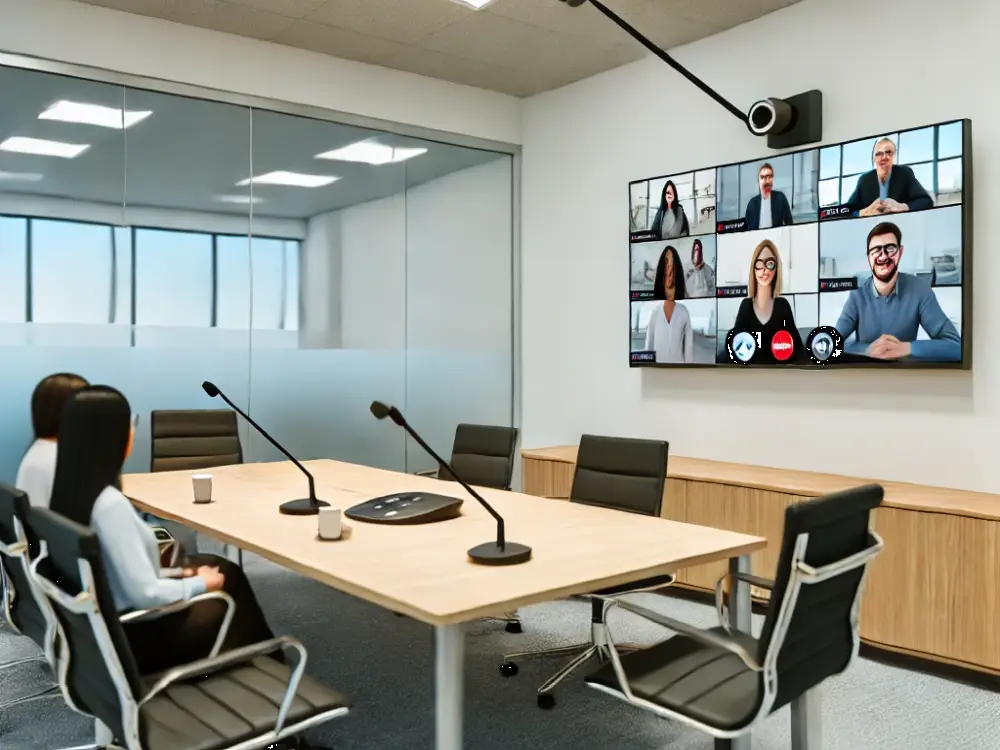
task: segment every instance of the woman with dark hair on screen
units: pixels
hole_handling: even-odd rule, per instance
[[[48,507],[51,495],[56,466],[60,419],[66,403],[73,393],[89,385],[85,379],[73,373],[57,373],[48,376],[39,382],[32,393],[30,410],[34,439],[21,461],[15,480],[16,488],[26,493],[31,504],[40,507]]]
[[[66,405],[60,428],[60,445],[50,510],[93,530],[98,537],[114,602],[119,612],[158,607],[194,597],[206,591],[223,590],[232,597],[237,608],[222,649],[226,651],[274,637],[241,569],[226,559],[208,554],[189,558],[182,573],[172,578],[161,568],[156,536],[115,484],[132,446],[134,434],[129,403],[119,391],[107,386],[91,386],[78,391]],[[180,612],[140,622],[127,622],[123,626],[142,674],[152,674],[208,656],[216,637],[226,608],[218,599],[199,602]]]
[[[676,303],[686,297],[684,274],[680,258],[676,248],[668,244],[664,249],[658,261],[654,283],[654,299],[664,301],[653,309],[647,327],[644,351],[655,351],[655,362],[660,363],[689,363],[694,361],[693,334],[690,317],[686,307]]]
[[[676,185],[668,179],[663,187],[661,198],[651,229],[660,239],[672,239],[689,235],[690,231],[687,217],[679,200]]]
[[[734,330],[761,334],[758,362],[774,364],[778,362],[772,351],[771,343],[777,331],[785,331],[791,336],[793,344],[793,359],[801,356],[805,349],[795,323],[791,306],[787,299],[780,296],[782,281],[782,270],[781,259],[776,246],[770,239],[764,239],[756,247],[751,255],[748,285],[748,296],[741,303],[733,326]]]

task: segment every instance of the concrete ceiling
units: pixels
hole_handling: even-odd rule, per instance
[[[519,96],[528,96],[562,86],[643,58],[647,51],[588,3],[575,9],[557,0],[494,0],[479,12],[455,0],[77,0],[89,4],[221,31]],[[605,0],[605,4],[658,44],[667,49],[718,33],[799,1],[795,0]]]
[[[113,205],[247,215],[248,204],[225,202],[234,197],[249,198],[250,188],[236,186],[240,181],[276,170],[340,177],[338,181],[324,187],[310,188],[257,184],[253,185],[254,215],[299,220],[323,213],[389,196],[459,170],[504,157],[496,153],[415,139],[318,120],[118,86],[46,73],[0,66],[0,142],[14,136],[90,145],[84,153],[72,159],[0,151],[0,192],[59,198]],[[82,124],[38,119],[38,115],[60,99],[153,114],[124,131]],[[390,146],[425,148],[427,152],[402,163],[377,165],[317,159],[316,155],[371,138]]]

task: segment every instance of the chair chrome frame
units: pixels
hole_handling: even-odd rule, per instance
[[[754,657],[733,640],[619,599],[610,603],[709,646],[721,648],[739,657],[747,667],[762,674],[764,694],[756,714],[741,728],[732,730],[720,729],[636,696],[632,692],[626,673],[615,648],[610,649],[611,661],[621,690],[590,683],[591,687],[661,717],[674,720],[697,729],[717,739],[733,739],[751,731],[761,721],[769,715],[778,691],[777,662],[795,610],[795,606],[802,586],[817,584],[863,567],[864,571],[853,601],[850,617],[853,644],[848,666],[856,659],[860,647],[859,622],[861,596],[866,583],[870,562],[884,549],[884,542],[878,534],[869,528],[869,546],[860,552],[817,569],[804,562],[810,534],[804,533],[796,537],[788,584],[763,661],[759,664]],[[725,581],[731,577],[766,588],[773,588],[773,581],[743,574],[736,576],[725,574],[716,584],[716,600],[718,611],[724,612],[722,591]],[[731,637],[732,632],[724,616],[719,622]]]
[[[293,670],[273,729],[254,738],[233,745],[227,750],[254,750],[265,747],[327,721],[349,713],[348,707],[340,707],[326,711],[294,724],[286,724],[286,718],[305,670],[307,655],[305,648],[297,639],[287,636],[275,638],[218,655],[218,651],[233,615],[232,600],[226,595],[213,597],[227,601],[228,610],[211,656],[168,671],[138,701],[133,694],[95,595],[95,579],[89,562],[84,559],[77,560],[83,589],[75,596],[69,595],[39,572],[38,565],[48,554],[47,547],[31,565],[32,579],[44,594],[72,613],[86,616],[92,629],[109,673],[116,687],[122,711],[121,722],[125,736],[117,739],[123,741],[125,750],[144,750],[140,738],[140,710],[147,702],[177,681],[197,675],[202,676],[256,656],[262,656],[287,648],[296,654]],[[60,672],[60,683],[67,694],[68,655]],[[134,621],[166,608],[130,613]]]

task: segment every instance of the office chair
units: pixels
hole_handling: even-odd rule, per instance
[[[57,615],[60,639],[66,644],[68,660],[59,677],[65,692],[102,725],[105,742],[130,750],[257,750],[349,712],[348,699],[304,674],[308,654],[298,639],[281,637],[219,654],[233,611],[233,602],[224,592],[211,592],[210,597],[224,600],[228,608],[211,656],[154,676],[140,676],[121,622],[183,609],[206,595],[153,610],[126,613],[120,620],[107,581],[97,537],[89,530],[42,507],[29,510],[27,526],[46,546],[32,566],[32,579],[51,604]],[[282,664],[268,655],[283,650],[289,653],[290,665]]]
[[[471,485],[511,491],[516,449],[519,431],[516,427],[468,424],[457,424],[450,461],[451,465],[465,481]],[[501,617],[484,619],[504,622],[506,631],[510,633],[522,633],[522,625],[516,612],[507,612]],[[440,465],[437,470],[415,472],[422,476],[433,476],[446,481],[456,481],[447,468]]]
[[[661,515],[666,478],[669,444],[662,441],[583,435],[581,439],[575,473],[569,501],[656,517]],[[674,583],[676,576],[664,574],[580,597],[591,602],[591,640],[587,643],[532,652],[506,654],[500,668],[501,674],[508,677],[519,672],[515,659],[559,655],[573,655],[572,659],[537,690],[537,706],[548,710],[556,706],[552,690],[581,666],[595,658],[605,663],[613,649],[607,636],[605,624],[609,598],[645,591],[656,591]],[[630,651],[637,647],[619,645],[619,650]]]
[[[29,576],[30,554],[37,554],[37,544],[30,544],[18,519],[15,506],[22,506],[22,511],[29,506],[26,494],[4,483],[0,483],[0,601],[5,621],[13,633],[27,637],[40,649],[40,653],[0,665],[0,669],[4,670],[31,663],[44,662],[55,672],[56,665],[51,633],[44,612],[45,602],[31,586]],[[49,688],[1,705],[0,708],[7,708],[39,698],[58,694],[59,687],[56,683]]]
[[[151,412],[151,458],[150,471],[193,471],[243,463],[243,453],[239,435],[236,415],[232,410],[155,410]],[[243,566],[243,550],[237,550],[239,566]],[[155,519],[157,523],[164,524],[163,520]]]
[[[873,484],[798,503],[787,508],[776,582],[745,574],[723,576],[715,588],[720,627],[705,631],[623,600],[609,603],[678,633],[660,644],[622,656],[610,649],[611,662],[585,679],[588,685],[657,715],[673,719],[723,740],[741,736],[786,704],[791,704],[792,750],[818,748],[821,737],[817,688],[829,677],[845,672],[857,655],[860,641],[858,627],[860,603],[869,563],[884,549],[882,539],[869,527],[871,511],[882,503],[883,487]],[[772,591],[760,638],[733,629],[726,610],[725,583],[738,581]]]

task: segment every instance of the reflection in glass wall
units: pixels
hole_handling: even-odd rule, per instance
[[[510,424],[513,419],[511,157],[268,111],[0,66],[0,321],[0,358],[19,363],[0,379],[0,479],[11,481],[30,436],[28,400],[35,383],[47,373],[69,370],[122,389],[142,417],[128,471],[146,471],[150,461],[149,411],[157,409],[220,408],[199,389],[202,380],[213,380],[302,458],[327,457],[401,470],[430,468],[432,463],[395,428],[371,417],[367,407],[374,398],[397,404],[445,455],[459,422]],[[243,424],[241,434],[247,460],[274,460],[281,456]]]

